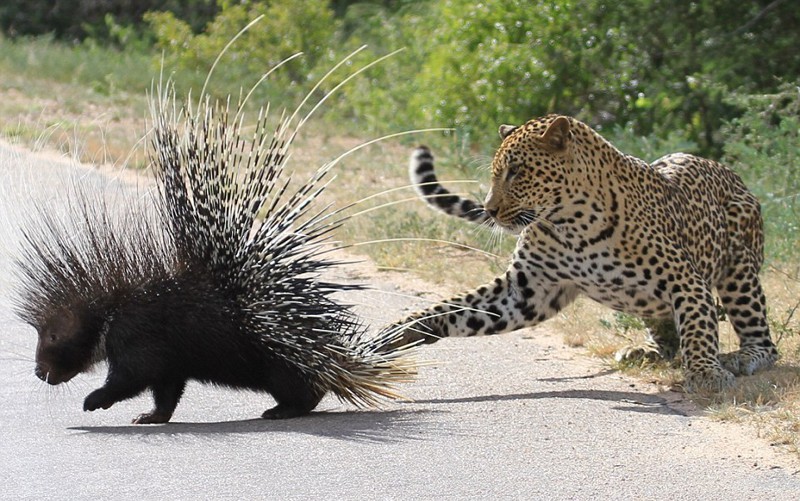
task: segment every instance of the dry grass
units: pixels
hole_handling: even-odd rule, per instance
[[[354,217],[336,236],[347,244],[359,244],[351,249],[353,253],[369,255],[380,268],[410,272],[454,292],[485,283],[504,270],[514,241],[512,237],[495,238],[488,232],[435,213],[418,200],[411,189],[400,189],[359,204],[352,209]],[[147,109],[144,96],[102,95],[90,92],[79,85],[44,81],[24,81],[9,75],[0,86],[0,135],[36,148],[53,149],[88,163],[123,164],[139,169],[146,163],[143,147],[137,142],[145,130]],[[743,421],[753,424],[769,440],[800,454],[800,312],[792,314],[800,299],[800,285],[795,268],[793,278],[772,267],[764,275],[774,335],[778,341],[782,359],[775,368],[740,380],[736,390],[709,400],[697,400],[715,419]],[[615,330],[613,312],[589,300],[581,299],[550,321],[552,326],[563,333],[565,344],[584,347],[592,354],[635,377],[667,387],[679,386],[682,377],[680,369],[662,364],[623,367],[613,361],[613,353],[626,343],[637,341],[643,332]],[[343,160],[333,173],[338,177],[325,195],[326,200],[340,207],[385,190],[407,186],[406,164],[411,145],[389,140],[361,150]],[[329,134],[327,125],[307,130],[300,138],[290,165],[302,172],[309,172],[361,143],[361,139]],[[456,148],[445,140],[437,139],[446,150],[439,163],[444,179],[462,179],[476,175],[459,168],[446,158]],[[724,351],[734,349],[736,337],[728,323],[722,323],[721,338]],[[426,241],[374,242],[401,237],[451,240],[451,244]],[[486,187],[467,185],[462,191],[480,193]],[[497,258],[466,248],[471,246],[492,251]],[[417,141],[431,142],[429,134]]]
[[[144,164],[143,149],[133,147],[144,134],[146,108],[144,95],[133,96],[122,93],[110,96],[96,93],[77,85],[46,80],[32,80],[23,76],[10,73],[4,75],[0,88],[0,114],[2,118],[0,134],[6,138],[39,149],[53,150],[86,163],[97,164],[122,163],[134,168],[141,168]]]

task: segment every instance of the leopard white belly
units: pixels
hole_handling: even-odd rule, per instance
[[[658,297],[652,287],[624,286],[589,284],[578,284],[579,290],[588,297],[612,309],[645,318],[669,318],[672,314],[672,307],[670,303]]]

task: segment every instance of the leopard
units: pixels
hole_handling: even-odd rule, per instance
[[[764,235],[760,204],[736,172],[719,162],[685,153],[671,153],[650,163],[622,152],[593,128],[573,117],[551,114],[516,125],[499,126],[501,142],[492,159],[490,188],[482,204],[450,192],[437,180],[430,148],[418,147],[411,156],[410,170],[420,196],[439,210],[481,224],[490,224],[519,236],[506,272],[485,284],[412,314],[385,327],[400,330],[398,344],[428,344],[449,337],[468,337],[506,333],[544,323],[583,295],[611,309],[671,326],[684,375],[683,388],[686,392],[717,393],[735,386],[735,376],[750,375],[775,364],[779,354],[770,334],[765,295],[758,275],[764,260]],[[723,309],[739,340],[738,350],[720,354],[718,306]],[[650,341],[662,350],[671,342],[667,333]]]
[[[463,219],[481,226],[497,228],[481,203],[453,192],[440,183],[435,171],[433,154],[428,146],[418,146],[411,155],[408,168],[408,174],[411,185],[420,197],[432,208],[448,215]],[[674,364],[679,348],[679,343],[675,324],[671,318],[658,319],[652,318],[639,319],[644,326],[645,338],[642,342],[628,344],[617,350],[614,356],[616,362],[631,365],[642,365],[662,360]]]

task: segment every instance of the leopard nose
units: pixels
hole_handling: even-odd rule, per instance
[[[488,214],[493,218],[497,216],[499,209],[497,208],[492,208],[486,207],[485,209]]]

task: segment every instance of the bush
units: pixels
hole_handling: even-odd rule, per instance
[[[361,115],[379,117],[377,121],[397,124],[402,128],[432,126],[455,126],[475,144],[495,144],[497,127],[502,123],[520,123],[553,110],[591,119],[600,102],[607,102],[606,94],[617,94],[616,86],[601,84],[606,81],[595,76],[610,49],[609,45],[586,43],[594,34],[591,21],[585,17],[583,6],[571,7],[568,2],[545,3],[532,10],[529,2],[522,0],[489,0],[478,3],[465,0],[447,0],[402,8],[392,11],[373,6],[351,6],[345,17],[345,25],[355,10],[372,12],[370,19],[381,19],[365,28],[362,23],[348,41],[363,41],[379,47],[372,55],[403,46],[405,51],[376,69],[377,77],[365,88],[344,90]],[[590,104],[584,97],[591,94]]]
[[[285,59],[301,51],[304,55],[292,61],[274,76],[267,85],[285,91],[307,80],[315,80],[317,76],[314,71],[319,61],[326,55],[337,26],[325,0],[305,0],[301,2],[220,2],[221,10],[200,34],[194,34],[188,23],[179,19],[171,12],[150,12],[145,17],[155,33],[158,46],[167,53],[167,63],[204,76],[222,50],[243,27],[262,14],[264,18],[248,30],[228,51],[216,71],[215,88],[218,95],[237,95],[242,88],[246,91],[267,71]],[[266,87],[258,93],[269,92]]]
[[[89,37],[104,42],[118,42],[113,26],[122,27],[141,35],[143,16],[146,12],[156,8],[174,13],[197,30],[213,17],[217,9],[216,0],[79,0],[54,2],[50,0],[4,0],[0,5],[0,29],[10,37],[49,34],[60,40],[81,41]]]
[[[500,123],[518,123],[552,111],[574,115],[595,126],[621,126],[640,136],[660,135],[666,132],[695,144],[700,154],[718,159],[724,139],[719,130],[723,122],[737,116],[741,111],[724,98],[732,90],[746,93],[775,91],[777,78],[792,79],[800,72],[800,52],[790,49],[797,45],[800,26],[800,12],[790,0],[702,0],[698,1],[652,0],[559,0],[535,4],[522,0],[447,0],[414,3],[414,10],[404,4],[392,9],[360,4],[350,5],[345,14],[345,26],[358,26],[352,31],[382,52],[405,46],[406,51],[380,68],[386,78],[360,92],[359,111],[375,122],[393,122],[401,126],[457,126],[478,144],[495,144],[495,130]],[[355,10],[368,15],[359,17],[352,14]],[[366,19],[358,24],[347,19]]]
[[[734,94],[729,98],[732,103],[747,110],[741,117],[732,120],[723,127],[722,133],[727,138],[724,149],[724,160],[740,173],[746,183],[760,199],[766,225],[767,239],[766,245],[767,255],[779,260],[786,260],[797,256],[797,250],[800,245],[800,146],[800,88],[795,85],[783,85],[778,93],[748,95]]]
[[[624,127],[620,126],[614,126],[607,132],[603,132],[605,137],[621,151],[651,163],[666,154],[679,152],[688,153],[697,153],[697,144],[686,138],[682,131],[674,131],[659,133],[654,133],[644,136],[636,133],[631,123]]]

